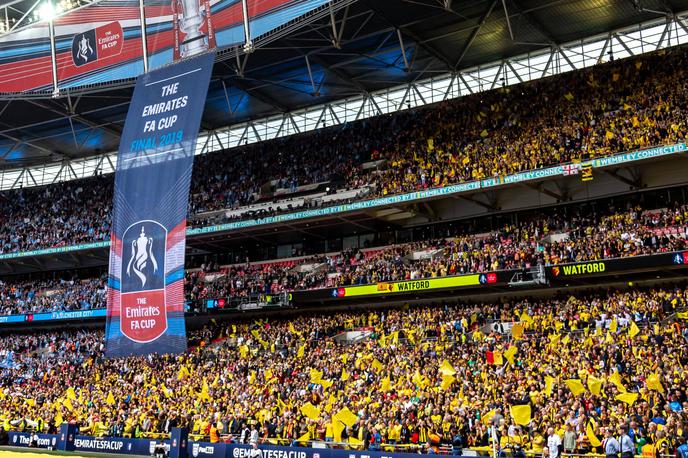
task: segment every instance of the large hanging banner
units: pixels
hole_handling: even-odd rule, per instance
[[[106,356],[112,357],[158,353],[179,353],[187,350],[184,317],[184,265],[186,221],[190,181],[197,135],[206,98],[215,54],[211,52],[140,76],[133,95],[121,139],[115,180],[113,226],[111,241],[106,331]]]

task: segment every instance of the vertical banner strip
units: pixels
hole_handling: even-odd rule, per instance
[[[110,256],[106,332],[106,356],[113,357],[159,353],[180,353],[186,351],[186,335],[184,317],[184,275],[185,233],[189,191],[195,147],[213,65],[215,53],[211,52],[143,75],[138,78],[125,123],[119,149],[114,192],[114,209]]]

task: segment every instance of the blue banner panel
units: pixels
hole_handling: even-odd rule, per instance
[[[8,432],[9,440],[8,445],[13,446],[29,447],[30,446],[39,448],[55,450],[60,436],[56,434],[38,434],[19,432]]]
[[[186,350],[183,277],[188,197],[196,141],[214,60],[214,52],[145,74],[138,78],[125,123],[118,156],[114,193],[113,231],[111,238],[106,333],[106,356],[112,357],[158,353],[180,353]]]
[[[322,442],[323,448],[293,447],[266,445],[259,445],[262,458],[409,458],[418,457],[418,453],[403,453],[368,450],[349,450],[325,448]],[[74,439],[74,452],[99,452],[120,455],[151,455],[159,441],[148,439],[106,438],[99,438],[77,435]],[[245,445],[222,443],[212,443],[189,441],[188,446],[188,458],[248,458],[252,457],[251,446]],[[25,433],[9,432],[10,445],[28,447],[31,440],[31,433]],[[38,441],[36,445],[40,448],[54,448],[59,441],[59,435],[37,434]],[[186,445],[175,441],[165,440],[165,446],[171,457],[180,445]],[[474,451],[464,450],[464,456],[480,457],[480,455]]]

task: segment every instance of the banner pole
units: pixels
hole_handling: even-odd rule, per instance
[[[49,34],[50,41],[51,63],[53,86],[53,91],[52,95],[54,98],[59,96],[58,77],[57,73],[56,50],[54,18],[51,17],[48,22]]]
[[[244,29],[245,40],[244,49],[245,52],[251,52],[253,49],[253,45],[251,39],[250,32],[248,11],[247,0],[242,0],[243,23]]]
[[[144,73],[147,73],[149,69],[148,66],[148,60],[147,37],[146,26],[145,9],[144,0],[139,0],[140,20],[141,27],[142,49],[143,63],[144,69]]]

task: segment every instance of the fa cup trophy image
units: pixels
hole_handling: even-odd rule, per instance
[[[209,0],[172,0],[173,16],[173,23],[175,35],[175,51],[174,59],[185,58],[193,56],[204,52],[211,48],[215,48],[215,38],[212,28],[210,2]]]

